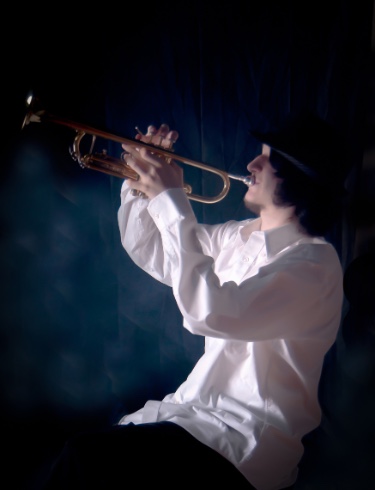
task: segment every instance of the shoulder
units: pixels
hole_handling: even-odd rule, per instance
[[[300,253],[305,259],[313,262],[326,263],[341,266],[340,260],[337,251],[334,246],[323,238],[319,237],[307,237],[309,238],[304,238],[297,242],[296,253],[298,254]]]
[[[300,274],[315,280],[329,277],[334,280],[340,280],[343,274],[342,267],[337,251],[332,244],[320,238],[309,237],[305,236],[287,247],[274,256],[269,258],[268,264],[272,270],[288,270],[290,274]]]

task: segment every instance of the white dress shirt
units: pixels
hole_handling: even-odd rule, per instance
[[[341,264],[334,247],[323,239],[311,237],[300,232],[293,223],[275,229],[259,231],[260,219],[233,221],[218,225],[199,225],[184,191],[178,188],[165,191],[150,201],[132,197],[125,182],[121,191],[121,202],[118,218],[122,244],[134,262],[157,280],[172,287],[173,293],[183,317],[183,326],[193,334],[205,336],[205,350],[188,377],[175,391],[160,401],[150,400],[139,410],[122,418],[119,424],[171,421],[184,428],[200,441],[223,455],[259,490],[276,490],[294,483],[298,470],[297,466],[303,452],[302,437],[320,424],[321,412],[318,399],[318,387],[324,356],[335,340],[340,321],[343,297]]]

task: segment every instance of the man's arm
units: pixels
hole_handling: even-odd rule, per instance
[[[330,340],[335,337],[340,318],[342,303],[342,270],[336,253],[331,245],[306,243],[297,246],[277,260],[262,267],[257,274],[248,278],[239,285],[232,280],[221,284],[214,270],[212,257],[205,255],[197,235],[196,223],[192,217],[191,207],[184,193],[179,189],[172,189],[168,192],[161,194],[150,202],[149,211],[160,231],[164,252],[170,268],[173,291],[180,310],[184,318],[184,326],[194,334],[227,339],[234,339],[247,341],[268,340],[282,336],[293,338],[310,338],[314,336],[316,328],[323,328]]]

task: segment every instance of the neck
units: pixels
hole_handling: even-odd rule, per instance
[[[297,219],[294,213],[294,207],[288,207],[282,208],[278,207],[271,210],[264,209],[260,214],[261,222],[261,230],[263,231],[283,226],[294,221]]]

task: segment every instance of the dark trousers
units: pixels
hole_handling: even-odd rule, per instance
[[[200,488],[232,488],[238,490],[256,490],[232,464],[218,453],[197,440],[181,427],[169,422],[160,422],[137,425],[132,424],[116,426],[104,431],[79,434],[68,441],[53,468],[44,490],[100,490],[144,488],[154,488],[154,485],[165,485],[169,487]]]

